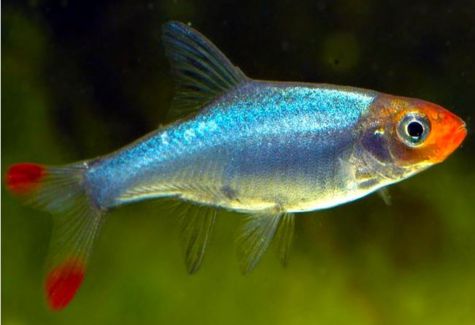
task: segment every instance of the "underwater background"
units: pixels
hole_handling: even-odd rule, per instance
[[[43,290],[44,265],[53,219],[47,214],[22,205],[2,188],[1,223],[2,263],[2,323],[6,325],[47,324],[475,324],[475,146],[472,135],[475,104],[475,1],[383,1],[371,0],[181,1],[73,1],[11,0],[2,2],[2,176],[10,163],[25,161],[61,164],[105,154],[170,121],[167,117],[174,87],[160,39],[160,25],[172,19],[190,23],[211,40],[251,78],[319,82],[349,85],[432,101],[450,109],[467,122],[469,133],[463,145],[446,162],[410,179],[390,187],[392,206],[388,206],[376,195],[329,210],[298,215],[289,266],[282,268],[271,249],[252,274],[241,276],[235,256],[234,238],[244,215],[221,211],[201,270],[191,277],[185,270],[176,214],[167,202],[150,201],[129,205],[111,212],[96,243],[84,285],[68,308],[56,314],[47,310]]]

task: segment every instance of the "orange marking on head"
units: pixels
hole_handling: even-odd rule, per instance
[[[412,98],[394,96],[385,94],[380,94],[371,107],[370,113],[364,123],[369,126],[379,125],[382,128],[386,137],[388,148],[393,158],[393,163],[400,167],[409,167],[413,166],[417,168],[441,162],[445,159],[460,146],[467,134],[467,132],[464,121],[460,118],[446,109],[436,104],[421,100]],[[399,136],[397,131],[400,123],[409,114],[416,114],[424,116],[429,122],[430,126],[430,132],[422,143],[415,146],[411,146],[404,142]]]
[[[46,175],[45,168],[41,165],[30,163],[20,163],[11,166],[8,171],[6,175],[6,184],[8,189],[12,192],[19,195],[27,194],[37,187],[45,175]]]
[[[46,278],[45,287],[49,306],[54,310],[60,310],[67,306],[74,297],[84,278],[85,270],[84,263],[77,259],[71,259],[56,267],[50,271]]]
[[[454,151],[458,148],[465,138],[467,134],[467,130],[464,121],[456,115],[438,105],[427,103],[419,108],[424,112],[431,122],[431,128],[432,130],[422,149],[426,149],[430,161],[434,163],[442,162],[446,158]]]

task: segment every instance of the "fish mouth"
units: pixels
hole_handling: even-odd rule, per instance
[[[463,141],[467,135],[468,132],[466,126],[465,122],[464,122],[454,131],[453,135],[453,139],[454,149],[458,147]]]
[[[445,134],[440,138],[439,151],[434,152],[434,155],[429,159],[433,163],[439,163],[443,161],[457,149],[462,143],[467,135],[467,130],[465,122],[459,118],[458,118],[455,124],[447,130]],[[450,124],[450,121],[447,123],[445,124]]]

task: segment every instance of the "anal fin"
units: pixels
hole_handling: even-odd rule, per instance
[[[205,206],[197,206],[180,204],[183,214],[181,220],[181,231],[184,244],[184,252],[187,271],[191,274],[195,273],[201,265],[204,257],[205,252],[209,242],[210,236],[214,227],[216,216],[216,208]]]

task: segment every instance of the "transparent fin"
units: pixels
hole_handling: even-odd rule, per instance
[[[188,273],[193,274],[198,270],[202,263],[207,246],[208,245],[210,236],[214,227],[216,216],[216,209],[212,207],[202,206],[195,206],[182,204],[180,208],[183,208],[181,220],[181,229],[184,246],[185,263]]]
[[[182,23],[178,22],[169,22],[164,25],[162,31],[162,38],[164,43],[166,54],[169,59],[173,76],[176,82],[176,93],[171,114],[175,117],[193,112],[201,108],[213,99],[223,94],[227,91],[233,88],[243,81],[247,79],[240,69],[234,66],[218,48],[214,45],[204,36],[197,31]]]
[[[77,201],[77,207],[66,214],[60,216],[56,216],[51,243],[47,266],[47,277],[45,281],[45,288],[49,305],[54,310],[60,310],[67,306],[74,296],[82,283],[85,275],[88,261],[92,248],[94,240],[98,234],[102,221],[102,215],[99,210],[93,209],[85,202]]]
[[[84,182],[84,173],[87,168],[87,163],[82,163],[61,167],[49,167],[28,163],[12,165],[7,174],[7,187],[15,194],[22,198],[25,202],[54,214],[54,227],[47,267],[47,276],[45,282],[45,288],[49,306],[54,310],[59,310],[67,306],[75,295],[83,280],[86,270],[87,262],[94,240],[101,224],[102,216],[102,211],[96,207],[87,194]]]
[[[280,261],[283,266],[286,266],[288,262],[289,254],[292,242],[294,231],[295,215],[291,213],[286,213],[282,215],[275,239],[278,246],[278,252]]]
[[[392,202],[390,193],[388,189],[386,188],[382,188],[377,191],[378,195],[379,195],[386,205],[390,206]]]
[[[280,213],[267,213],[263,214],[256,214],[248,217],[238,238],[237,243],[238,245],[237,250],[241,273],[246,274],[253,270],[269,246],[276,233],[280,222],[284,214]]]

